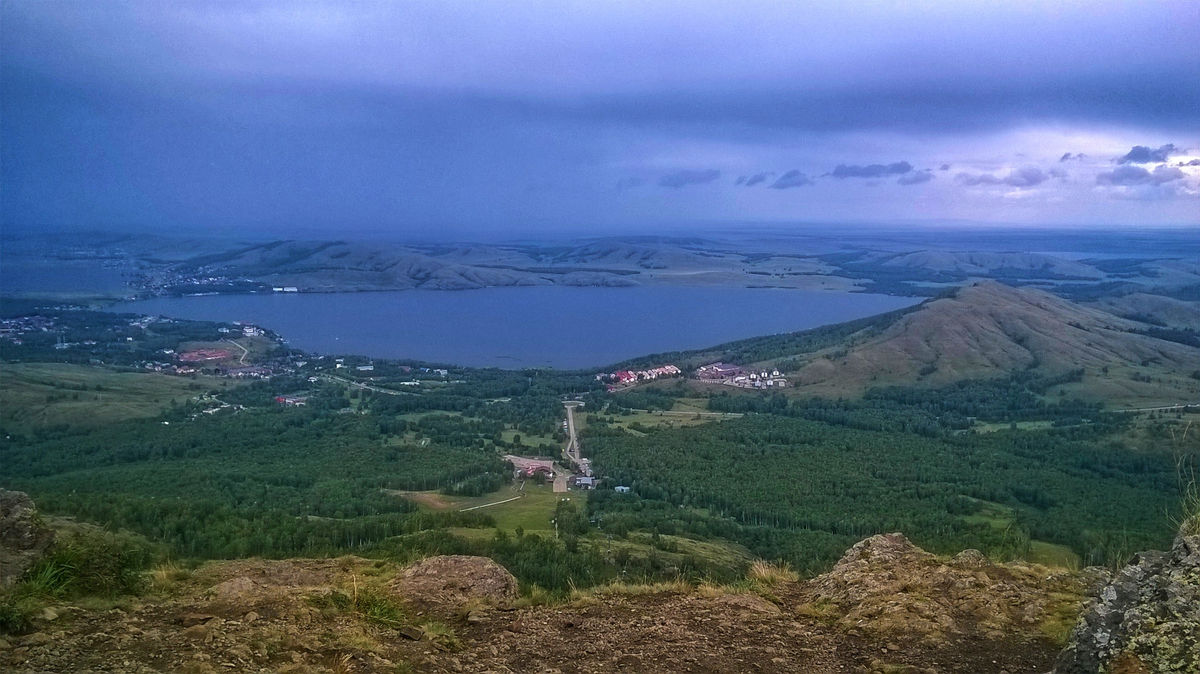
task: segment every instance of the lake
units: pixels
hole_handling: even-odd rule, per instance
[[[583,288],[550,286],[452,291],[409,291],[358,293],[224,295],[159,298],[116,304],[111,310],[202,320],[247,322],[273,329],[296,347],[320,354],[356,354],[382,358],[406,358],[460,365],[517,369],[527,367],[592,368],[651,353],[699,348],[742,338],[802,330],[890,311],[917,303],[920,299],[872,294],[777,289],[652,286],[625,288]]]

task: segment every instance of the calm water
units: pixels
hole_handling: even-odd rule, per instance
[[[292,345],[309,351],[413,359],[473,366],[591,368],[650,353],[705,347],[740,338],[800,330],[877,314],[917,303],[918,299],[869,294],[769,289],[650,286],[630,288],[579,288],[557,287],[495,288],[467,291],[419,291],[356,293],[240,295],[162,298],[118,304],[112,310],[203,320],[244,321],[267,327],[286,337]]]
[[[5,256],[0,259],[0,292],[11,293],[35,293],[100,294],[112,292],[122,292],[126,290],[125,280],[118,269],[107,267],[97,260],[58,260],[34,257]]]

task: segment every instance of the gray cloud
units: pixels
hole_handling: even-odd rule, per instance
[[[628,177],[618,180],[616,186],[618,190],[624,190],[640,186],[644,183],[644,179],[637,177]]]
[[[678,189],[690,185],[704,184],[717,180],[721,174],[719,170],[713,169],[706,169],[702,170],[683,170],[661,176],[658,181],[659,186]]]
[[[1074,160],[1076,161],[1083,160],[1087,155],[1080,153],[1075,153],[1067,152],[1062,155],[1059,160],[1060,164],[1061,163]]]
[[[738,184],[741,184],[747,187],[754,186],[765,182],[774,173],[766,172],[760,172],[740,179]]]
[[[951,166],[951,165],[947,163],[943,163],[939,168],[940,171],[946,171],[950,170]]]
[[[1177,166],[1200,166],[1200,158],[1196,159],[1193,159],[1187,162],[1181,162],[1177,163]]]
[[[924,169],[919,171],[914,172],[903,175],[897,180],[897,184],[904,185],[915,185],[931,181],[935,177],[930,169]]]
[[[1036,186],[1048,179],[1048,175],[1037,167],[1027,166],[1015,170],[1002,178],[991,174],[977,174],[959,173],[956,177],[956,181],[963,185],[969,186],[986,185],[1005,185],[1021,189]]]
[[[803,172],[793,169],[782,174],[770,187],[773,189],[785,189],[798,187],[815,184],[813,180]]]
[[[1184,178],[1185,174],[1178,168],[1166,166],[1157,166],[1152,173],[1143,167],[1123,165],[1116,168],[1112,171],[1100,173],[1096,179],[1097,184],[1121,186],[1144,185],[1159,185]]]
[[[1155,149],[1145,146],[1133,146],[1130,151],[1116,160],[1118,164],[1134,163],[1139,164],[1165,162],[1171,154],[1179,154],[1180,150],[1173,144],[1167,144]]]
[[[885,165],[881,164],[861,165],[838,165],[829,175],[839,179],[850,178],[876,178],[888,175],[895,175],[907,173],[913,168],[906,160]]]

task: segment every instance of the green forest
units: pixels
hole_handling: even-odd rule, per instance
[[[784,561],[806,574],[823,572],[854,542],[875,533],[901,531],[925,548],[947,554],[974,547],[997,559],[1032,558],[1048,545],[1080,564],[1116,564],[1135,551],[1169,544],[1178,514],[1181,473],[1198,469],[1196,455],[1171,438],[1187,415],[1118,415],[1090,403],[1042,394],[1079,373],[1015,373],[1009,378],[960,382],[942,389],[878,388],[857,399],[831,400],[746,391],[699,392],[680,383],[608,393],[589,373],[453,368],[442,374],[421,363],[376,360],[372,392],[297,363],[310,357],[281,348],[273,358],[289,368],[268,380],[225,382],[186,401],[165,400],[157,415],[86,424],[16,425],[0,429],[0,485],[29,492],[43,511],[142,536],[174,559],[317,556],[347,553],[407,559],[438,553],[488,554],[512,570],[525,586],[561,592],[618,578],[735,578],[752,558]],[[555,457],[564,443],[562,401],[569,397],[585,401],[582,446],[601,480],[595,492],[572,492],[516,528],[498,525],[494,510],[431,509],[405,493],[440,494],[450,502],[522,494],[504,454]],[[99,368],[118,371],[182,340],[208,336],[221,326],[178,322],[131,329],[128,319],[79,312],[59,319],[59,326],[87,325],[88,333],[124,342],[118,362],[101,365],[62,354],[82,375]],[[829,343],[848,328],[738,342],[730,348],[754,359]],[[58,353],[53,335],[2,351],[6,361],[49,360]],[[653,417],[685,398],[718,417]],[[307,404],[293,408],[275,401],[281,395],[303,395]],[[895,320],[890,316],[853,326],[853,333]],[[423,384],[403,390],[396,382],[412,378]]]

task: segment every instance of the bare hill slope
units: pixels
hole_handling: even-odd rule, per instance
[[[814,391],[842,392],[888,384],[921,381],[935,386],[962,379],[997,376],[1030,368],[1052,374],[1081,369],[1093,379],[1107,379],[1119,389],[1140,399],[1137,384],[1156,384],[1157,396],[1170,389],[1183,396],[1194,393],[1196,386],[1188,383],[1186,375],[1200,367],[1200,349],[1138,333],[1148,326],[1093,308],[1082,306],[1041,291],[1013,288],[994,282],[983,282],[963,288],[952,296],[933,300],[897,321],[881,333],[848,349],[830,351],[803,366],[796,375],[796,384]]]

